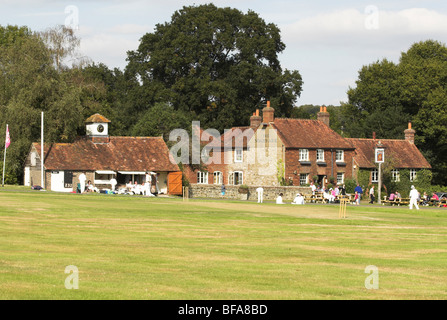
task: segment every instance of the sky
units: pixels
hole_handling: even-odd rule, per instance
[[[419,0],[363,1],[343,0],[339,1],[319,0],[308,1],[294,0],[214,0],[203,1],[155,0],[81,0],[77,1],[35,0],[0,0],[0,26],[10,25],[27,26],[34,31],[41,31],[57,25],[67,25],[75,28],[77,36],[81,39],[81,53],[97,63],[104,63],[110,68],[124,69],[127,63],[127,51],[136,50],[143,35],[154,32],[156,25],[170,21],[173,13],[185,6],[213,3],[219,7],[233,7],[245,13],[250,9],[255,12],[268,23],[273,23],[279,27],[286,48],[279,56],[282,69],[299,70],[304,82],[302,93],[296,102],[297,106],[306,104],[321,105],[337,105],[348,100],[346,90],[355,87],[359,72],[363,66],[385,59],[398,63],[401,53],[407,51],[413,43],[430,39],[447,44],[447,0]]]

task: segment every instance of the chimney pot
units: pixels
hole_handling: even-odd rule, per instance
[[[404,132],[405,136],[405,140],[409,141],[412,144],[414,144],[415,132],[414,128],[413,130],[410,121],[408,124],[408,130],[407,128]]]
[[[265,123],[269,123],[274,121],[274,109],[270,107],[270,101],[267,101],[267,105],[264,109],[263,107],[263,118],[262,122]]]
[[[317,119],[321,121],[327,125],[329,128],[329,113],[326,112],[326,107],[322,106],[320,107],[320,111],[321,112],[317,113]]]

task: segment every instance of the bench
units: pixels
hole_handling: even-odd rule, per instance
[[[319,196],[306,196],[305,199],[306,202],[316,203],[320,202],[322,203],[326,203],[327,201],[328,200],[323,198],[325,197]]]
[[[397,198],[393,200],[388,200],[386,196],[384,196],[384,200],[382,200],[382,205],[388,204],[393,206],[396,205],[398,206],[403,205],[409,205],[410,201],[410,199],[408,198]]]

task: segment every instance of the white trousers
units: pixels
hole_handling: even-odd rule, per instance
[[[410,203],[409,206],[410,204],[410,209],[413,209],[413,205],[415,206],[418,211],[419,209],[419,205],[418,207],[417,199],[410,199]]]
[[[262,192],[258,192],[258,203],[262,203],[263,201],[263,193]]]

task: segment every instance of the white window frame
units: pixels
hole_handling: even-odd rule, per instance
[[[299,161],[309,161],[309,150],[307,149],[299,149]]]
[[[197,184],[208,184],[208,172],[204,171],[199,171],[197,174]]]
[[[378,182],[378,169],[376,168],[377,169],[373,169],[371,172],[371,181],[372,183],[377,182]]]
[[[300,181],[300,185],[304,185],[309,183],[309,174],[307,173],[300,173],[299,179]],[[304,176],[304,180],[303,178]]]
[[[234,161],[235,163],[239,163],[243,162],[243,149],[241,148],[236,148],[234,152]]]
[[[400,173],[398,169],[393,169],[391,172],[392,177],[392,181],[395,182],[399,182],[400,180]]]
[[[341,185],[344,184],[344,180],[345,174],[344,172],[338,172],[337,175],[337,184]]]
[[[344,150],[336,150],[336,154],[335,159],[336,157],[336,162],[344,162]]]
[[[410,177],[409,177],[411,182],[416,181],[417,177],[417,170],[415,169],[410,169]]]
[[[316,154],[316,161],[319,162],[323,162],[325,161],[324,156],[324,149],[317,149]]]
[[[215,171],[213,174],[213,183],[217,185],[221,185],[223,182],[223,173],[219,171]]]
[[[243,173],[242,171],[233,171],[235,172],[230,172],[228,179],[228,184],[231,185],[241,185],[244,183],[243,178],[244,178]]]

